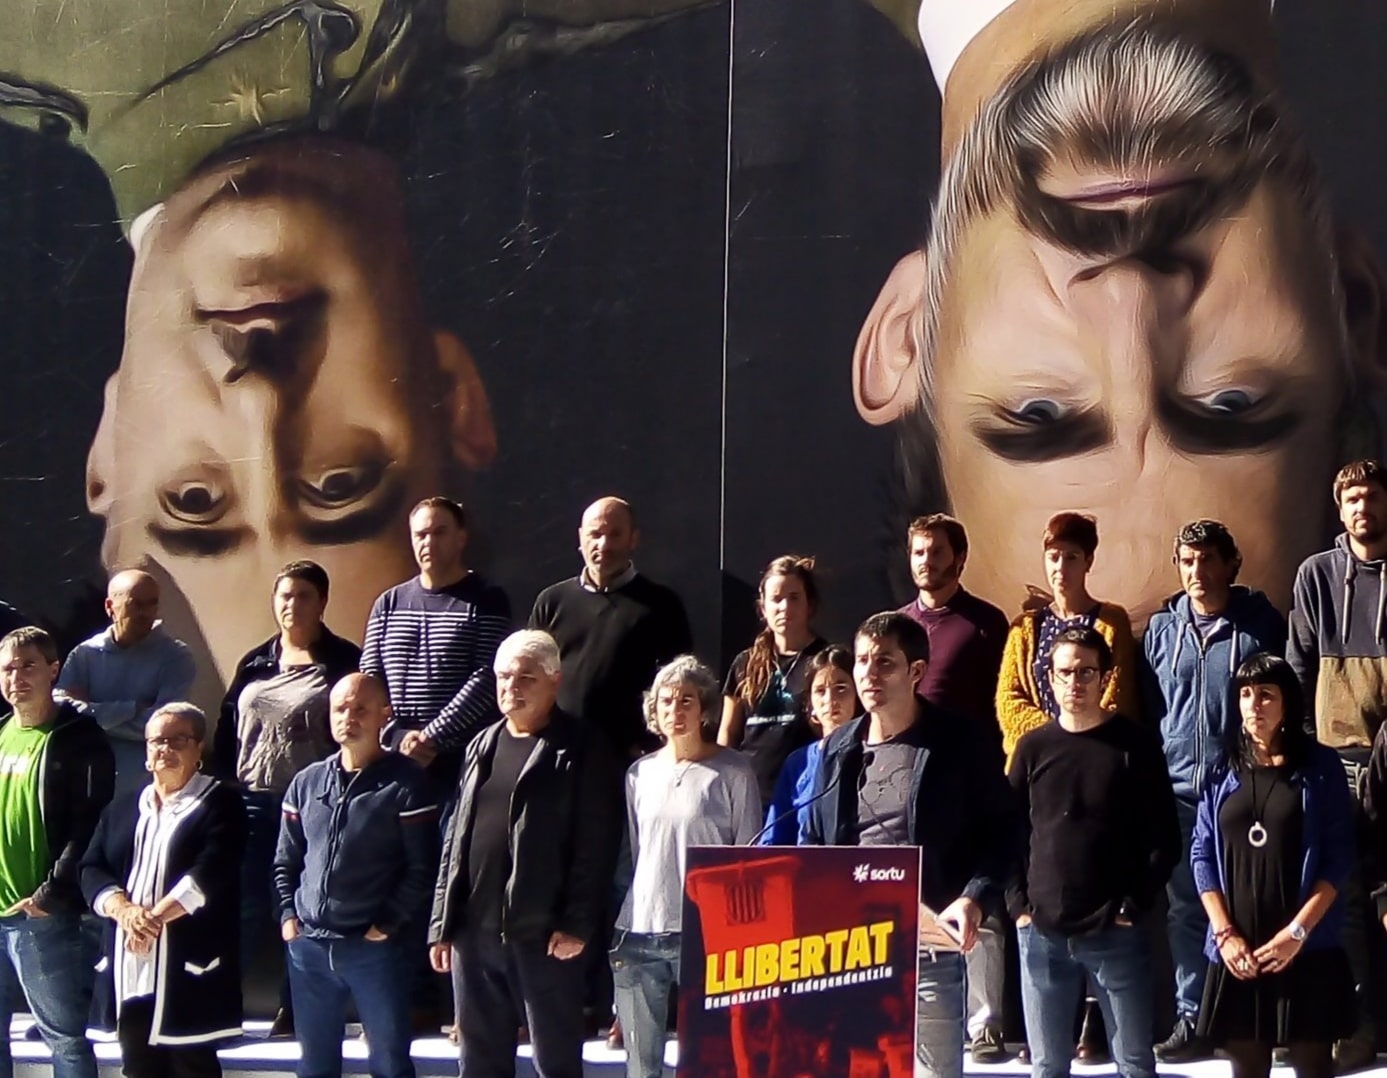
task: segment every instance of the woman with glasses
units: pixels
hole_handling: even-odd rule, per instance
[[[81,866],[82,893],[95,912],[108,920],[103,977],[97,991],[114,993],[118,1035],[126,1078],[214,1078],[221,1073],[216,1051],[217,1041],[241,1034],[240,931],[240,866],[246,834],[245,812],[237,790],[200,772],[207,722],[200,708],[177,702],[157,709],[146,725],[146,769],[151,773],[151,785],[117,797],[104,810]]]

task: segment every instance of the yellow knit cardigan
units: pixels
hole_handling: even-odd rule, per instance
[[[996,711],[1001,728],[1008,769],[1017,743],[1024,734],[1045,724],[1050,718],[1042,708],[1033,670],[1038,640],[1039,611],[1026,611],[1013,620],[1006,642],[996,693]],[[1136,648],[1129,617],[1124,607],[1102,602],[1094,626],[1112,648],[1115,669],[1102,699],[1102,706],[1136,721],[1140,720],[1136,672]]]

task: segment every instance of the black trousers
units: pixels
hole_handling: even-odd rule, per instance
[[[528,1029],[537,1078],[582,1078],[584,953],[563,962],[547,955],[547,942],[502,942],[496,934],[469,932],[455,942],[452,957],[454,991],[457,999],[461,1040],[461,1071],[465,1078],[514,1078],[518,1028],[524,1024]]]
[[[118,1038],[122,1056],[122,1073],[128,1078],[220,1078],[222,1071],[214,1044],[171,1046],[149,1044],[154,1006],[153,997],[142,997],[123,1002],[117,1024]]]

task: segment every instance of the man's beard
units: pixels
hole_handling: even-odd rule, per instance
[[[958,581],[961,574],[956,561],[947,567],[932,574],[926,572],[924,582],[916,581],[917,585],[922,591],[931,592],[939,591]]]

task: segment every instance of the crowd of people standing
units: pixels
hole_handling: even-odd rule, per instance
[[[1280,1047],[1303,1078],[1356,1068],[1376,1058],[1367,958],[1373,896],[1387,907],[1387,583],[1387,468],[1364,460],[1341,469],[1332,491],[1345,532],[1299,568],[1289,624],[1260,593],[1240,585],[1237,541],[1219,521],[1191,521],[1172,541],[1178,590],[1137,639],[1126,611],[1088,593],[1099,522],[1076,512],[1055,515],[1039,541],[1050,591],[1012,618],[962,587],[969,545],[964,524],[940,513],[911,522],[905,541],[917,598],[865,620],[845,647],[814,631],[820,596],[812,558],[775,558],[757,587],[762,630],[722,677],[696,657],[680,597],[636,570],[637,519],[617,497],[594,502],[579,525],[582,572],[541,592],[524,629],[515,630],[508,595],[466,564],[468,518],[458,502],[429,497],[409,515],[418,575],[379,596],[358,647],[326,627],[330,580],[315,562],[290,562],[269,585],[279,633],[246,652],[214,723],[185,699],[194,674],[185,647],[161,630],[155,579],[134,569],[111,578],[106,606],[112,624],[61,661],[50,634],[22,623],[0,638],[0,690],[12,711],[0,722],[0,1021],[24,998],[60,1078],[95,1078],[88,1023],[115,1031],[130,1078],[216,1076],[218,1044],[242,1030],[242,974],[276,924],[288,970],[271,1033],[299,1039],[301,1078],[338,1076],[349,1006],[361,1017],[372,1076],[411,1077],[410,1037],[428,1022],[444,974],[464,1078],[512,1076],[518,1039],[528,1037],[541,1078],[580,1078],[583,1040],[614,1012],[630,1078],[659,1078],[679,962],[685,850],[692,844],[912,845],[921,848],[921,903],[955,947],[922,935],[917,968],[916,1074],[958,1078],[967,1050],[978,1063],[1002,1061],[1004,947],[1014,931],[1028,1053],[1035,1078],[1060,1078],[1080,1058],[1110,1053],[1125,1078],[1225,1051],[1238,1078],[1266,1075]],[[1162,905],[1174,968],[1174,1029],[1158,1045],[1148,925]],[[0,1037],[0,1078],[13,1070],[7,1041]]]

